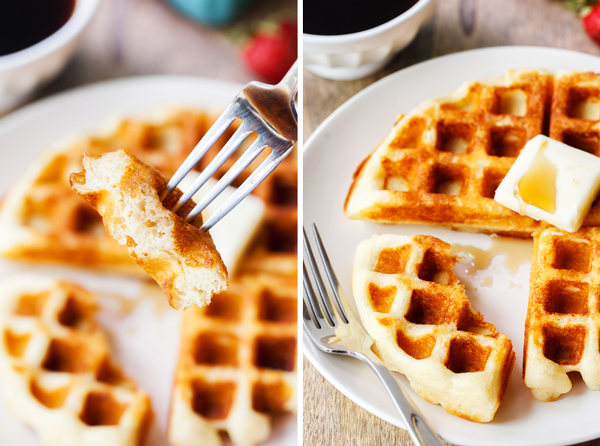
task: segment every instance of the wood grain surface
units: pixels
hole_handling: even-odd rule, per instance
[[[233,24],[223,28],[210,28],[196,23],[176,11],[164,0],[101,0],[98,9],[89,26],[84,32],[80,46],[62,74],[35,95],[34,99],[84,84],[126,76],[168,74],[187,75],[214,78],[244,83],[256,78],[245,68],[239,55],[239,46],[229,37],[232,31],[242,29],[268,17],[280,15],[296,16],[297,0],[258,0]]]
[[[305,141],[327,116],[352,96],[372,83],[400,69],[437,56],[475,48],[505,45],[529,45],[562,48],[600,55],[600,47],[587,36],[578,18],[558,1],[548,0],[439,0],[436,12],[431,22],[421,30],[416,39],[381,72],[368,78],[354,81],[333,81],[322,79],[304,70],[303,128]],[[309,446],[385,446],[410,446],[412,442],[406,432],[372,415],[352,402],[327,382],[305,358],[304,363],[303,429],[304,445]],[[600,446],[600,439],[580,444],[582,446]]]

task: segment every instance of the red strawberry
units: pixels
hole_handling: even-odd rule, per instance
[[[596,42],[600,44],[600,3],[597,3],[591,10],[588,14],[582,17],[582,21],[585,28],[587,32]]]
[[[262,31],[257,34],[243,47],[242,52],[243,57],[248,67],[263,78],[268,83],[274,84],[280,81],[293,64],[297,58],[297,23],[282,20],[274,31]]]

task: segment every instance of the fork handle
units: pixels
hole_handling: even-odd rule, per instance
[[[296,61],[278,84],[277,87],[286,91],[287,91],[292,100],[298,90],[298,61]]]
[[[358,359],[360,359],[372,369],[381,381],[391,397],[401,416],[414,444],[420,446],[443,446],[441,441],[429,423],[420,411],[410,396],[398,383],[395,379],[392,374],[374,353],[371,357],[361,353],[355,352]]]

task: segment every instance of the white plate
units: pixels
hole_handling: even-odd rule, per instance
[[[146,115],[163,106],[192,106],[214,111],[222,110],[242,87],[238,84],[208,79],[174,76],[155,76],[115,80],[73,90],[30,105],[0,120],[0,196],[4,195],[9,186],[18,178],[39,149],[67,135],[91,130],[107,119],[116,115]],[[107,331],[117,360],[124,368],[126,373],[150,394],[155,414],[154,422],[146,446],[167,446],[166,431],[174,369],[178,354],[180,313],[169,308],[165,295],[149,291],[148,287],[135,280],[95,274],[66,268],[30,267],[0,261],[0,277],[19,271],[39,271],[74,281],[101,294],[100,322]],[[4,445],[37,446],[41,444],[34,432],[14,421],[4,406],[0,389],[0,443]],[[272,435],[266,446],[297,445],[296,418],[292,416],[277,417]]]
[[[355,249],[359,242],[376,233],[430,234],[449,242],[474,246],[486,250],[492,245],[492,239],[484,235],[453,232],[439,228],[410,226],[385,226],[347,219],[343,214],[343,205],[354,172],[360,162],[371,152],[390,130],[398,114],[407,112],[420,103],[457,88],[464,82],[503,74],[506,70],[516,68],[544,68],[554,71],[564,69],[600,72],[600,58],[570,51],[538,47],[500,47],[470,51],[437,58],[402,70],[372,85],[351,99],[329,116],[305,144],[304,156],[304,224],[317,223],[343,288],[351,296],[351,269]],[[494,258],[490,267],[475,274],[465,274],[465,262],[455,268],[460,280],[466,285],[469,298],[475,308],[512,340],[517,359],[506,394],[493,422],[486,424],[473,423],[448,414],[440,407],[428,403],[409,390],[418,405],[444,440],[465,446],[520,445],[566,445],[600,437],[598,415],[600,408],[600,393],[588,390],[580,378],[576,378],[572,391],[551,404],[535,400],[521,378],[522,368],[523,330],[527,304],[530,261],[519,261],[531,251],[532,242],[526,241],[498,247],[507,253]],[[311,362],[334,386],[356,403],[382,419],[402,428],[403,424],[383,388],[366,366],[353,359],[329,356],[317,351],[304,336],[304,351]],[[408,380],[396,374],[405,388],[409,388]]]

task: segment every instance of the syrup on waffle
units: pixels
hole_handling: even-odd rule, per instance
[[[514,70],[506,73],[503,77],[468,83],[454,92],[422,104],[398,121],[390,133],[371,155],[358,168],[345,205],[346,215],[351,218],[371,220],[381,223],[426,224],[444,226],[455,229],[529,238],[540,223],[507,209],[493,200],[495,190],[509,169],[526,141],[538,134],[547,132],[547,123],[552,97],[553,77],[545,71]]]
[[[80,287],[41,276],[16,276],[2,283],[0,295],[0,331],[2,338],[0,345],[0,378],[8,407],[17,419],[33,428],[46,446],[89,446],[103,444],[118,446],[136,446],[142,444],[151,419],[150,401],[146,393],[136,388],[135,384],[123,375],[112,359],[107,338],[94,319],[96,309],[94,296]]]
[[[81,169],[81,160],[84,153],[92,156],[119,149],[123,149],[156,168],[167,178],[172,175],[212,124],[214,118],[199,110],[179,109],[158,114],[154,118],[142,119],[123,119],[110,125],[99,134],[88,135],[66,141],[41,152],[18,182],[13,186],[4,200],[0,213],[0,256],[18,260],[59,263],[143,277],[146,273],[129,258],[126,248],[119,245],[106,234],[100,216],[71,190],[68,175]],[[237,126],[233,125],[216,145],[221,146],[232,134]]]
[[[227,433],[235,445],[254,445],[265,441],[270,433],[270,414],[296,411],[297,308],[297,172],[295,153],[287,158],[254,192],[265,201],[267,208],[265,220],[253,245],[240,263],[238,275],[230,279],[229,290],[214,296],[210,305],[204,308],[191,308],[184,313],[179,361],[176,373],[169,429],[169,441],[175,446],[217,446],[223,442],[219,433]]]
[[[414,390],[425,399],[435,404],[440,404],[447,412],[472,421],[481,422],[491,421],[503,397],[515,359],[511,341],[497,331],[493,324],[485,322],[482,315],[473,311],[464,291],[452,269],[458,258],[451,253],[449,244],[430,236],[377,235],[362,242],[357,248],[352,279],[353,292],[363,325],[375,342],[374,350],[389,369],[405,374]]]
[[[600,290],[600,228],[584,228],[573,234],[550,226],[534,236],[534,249],[530,283],[530,295],[525,330],[523,374],[526,385],[531,388],[534,396],[541,401],[553,401],[571,389],[571,381],[566,373],[578,370],[589,389],[600,390],[600,354],[598,347],[600,320],[598,297]]]

